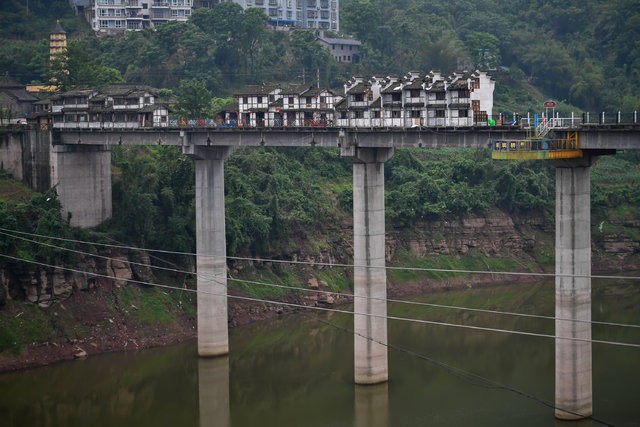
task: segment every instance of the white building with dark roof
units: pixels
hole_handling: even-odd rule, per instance
[[[362,45],[360,41],[354,39],[340,38],[329,38],[321,34],[317,39],[318,43],[330,52],[336,62],[343,63],[358,64],[361,59],[360,46]]]
[[[164,103],[156,102],[157,90],[146,85],[111,85],[101,90],[91,89],[84,89],[74,90],[55,95],[52,99],[53,128],[130,128],[163,127],[168,126],[169,108]]]
[[[238,4],[244,9],[251,8],[258,8],[262,10],[268,18],[270,22],[274,27],[290,28],[313,28],[324,30],[339,31],[339,0],[230,0]],[[214,4],[221,2],[217,1]]]
[[[141,30],[145,28],[153,28],[164,23],[172,21],[187,21],[192,14],[193,0],[91,0],[89,4],[84,5],[85,16],[94,31],[106,34],[114,34],[130,30]]]

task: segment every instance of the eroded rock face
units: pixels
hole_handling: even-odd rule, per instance
[[[412,232],[412,236],[404,242],[398,241],[388,244],[392,250],[387,251],[388,261],[395,255],[393,248],[405,246],[417,257],[426,257],[432,255],[465,255],[471,250],[477,250],[486,256],[515,255],[525,250],[529,250],[535,242],[532,237],[523,236],[514,223],[513,219],[507,214],[497,209],[493,209],[485,217],[467,218],[459,220],[422,222]],[[391,233],[395,240],[403,240],[401,233]]]
[[[7,300],[25,300],[44,307],[50,306],[53,302],[66,300],[76,291],[87,290],[95,287],[98,282],[112,281],[115,286],[125,286],[129,280],[134,279],[146,283],[154,283],[154,279],[150,264],[150,260],[147,254],[132,256],[131,263],[127,255],[110,252],[100,255],[104,258],[95,258],[87,257],[80,260],[74,265],[68,268],[54,267],[56,268],[31,269],[25,264],[19,263],[0,269],[0,306],[5,304]]]

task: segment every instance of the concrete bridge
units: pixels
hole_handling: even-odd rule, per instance
[[[525,139],[525,130],[513,127],[477,128],[346,129],[328,128],[250,128],[242,129],[202,128],[118,130],[80,129],[53,130],[51,153],[51,184],[56,185],[64,209],[71,214],[72,224],[84,227],[95,226],[111,216],[111,187],[110,148],[115,145],[176,145],[194,161],[196,173],[197,276],[198,296],[198,351],[201,356],[220,356],[228,353],[227,294],[224,189],[224,160],[239,146],[301,147],[335,147],[353,163],[354,263],[354,351],[355,383],[372,384],[388,381],[387,343],[386,303],[384,163],[393,156],[395,150],[406,147],[431,148],[447,147],[488,148],[494,139]],[[614,153],[618,150],[640,149],[640,124],[612,126],[594,126],[576,129],[584,157],[552,161],[556,171],[556,405],[556,417],[564,419],[583,418],[592,414],[591,305],[590,167],[597,156]]]

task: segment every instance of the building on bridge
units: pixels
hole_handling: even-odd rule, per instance
[[[293,85],[282,87],[278,85],[264,86],[248,86],[234,94],[238,102],[238,117],[242,126],[260,127],[265,126],[324,126],[333,122],[335,102],[341,98],[331,90],[304,85]]]
[[[412,71],[401,78],[391,76],[383,78],[373,77],[367,80],[361,77],[354,77],[345,83],[345,99],[336,108],[336,125],[346,127],[379,127],[452,126],[471,126],[479,122],[486,122],[492,113],[495,82],[486,71],[476,71],[472,73],[456,73],[446,76],[434,71],[424,76]]]
[[[168,126],[169,109],[167,105],[157,101],[157,90],[148,86],[140,85],[112,85],[100,90],[92,89],[74,90],[55,95],[52,99],[53,128],[129,128],[162,127]]]

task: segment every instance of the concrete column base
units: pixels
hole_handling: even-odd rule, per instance
[[[590,160],[581,159],[574,162],[568,161],[556,162],[556,228],[556,323],[555,392],[556,417],[565,420],[586,418],[592,415],[592,368],[591,337],[591,244],[590,221]]]
[[[182,151],[194,160],[196,172],[196,217],[197,247],[196,264],[197,270],[198,354],[202,357],[211,357],[225,355],[229,353],[228,332],[227,292],[226,240],[225,231],[224,180],[224,161],[233,151],[233,147],[211,147],[185,146]]]
[[[354,266],[354,339],[354,375],[356,384],[374,384],[388,381],[387,329],[385,249],[384,163],[393,155],[393,148],[356,148],[347,150],[343,147],[343,156],[350,157],[353,162]]]
[[[95,227],[112,216],[111,154],[111,147],[104,145],[55,145],[50,150],[51,184],[55,186],[62,206],[63,216],[69,218],[71,225],[84,228]]]

